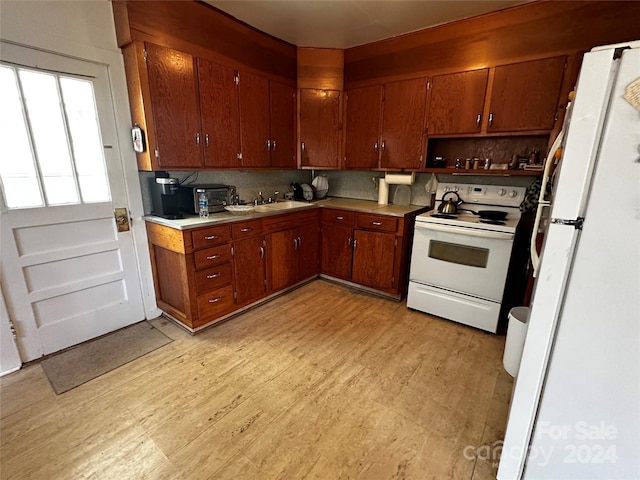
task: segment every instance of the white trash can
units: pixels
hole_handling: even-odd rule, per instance
[[[503,358],[503,365],[505,369],[512,377],[516,377],[518,372],[521,360],[527,331],[530,307],[513,307],[508,314],[508,324],[505,347]]]

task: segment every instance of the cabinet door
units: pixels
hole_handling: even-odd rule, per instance
[[[270,138],[270,116],[269,83],[267,79],[241,71],[239,83],[240,125],[242,160],[241,165],[245,167],[270,167],[270,152],[268,145]]]
[[[379,157],[379,137],[382,103],[382,86],[369,87],[354,89],[347,92],[346,139],[345,150],[346,168],[377,168]]]
[[[266,236],[267,254],[267,283],[269,291],[276,291],[294,284],[297,279],[298,256],[297,247],[297,231],[296,228],[273,233]]]
[[[263,236],[256,236],[236,241],[235,240],[233,245],[234,253],[234,274],[236,297],[237,304],[246,304],[256,300],[264,296],[265,290],[265,248]]]
[[[161,168],[189,168],[201,166],[200,115],[193,56],[185,53],[151,44],[147,44],[147,65],[158,155],[158,163]]]
[[[301,162],[302,166],[339,168],[340,154],[340,91],[327,90],[304,89],[300,91],[300,136]]]
[[[231,68],[202,59],[198,59],[198,73],[202,122],[202,130],[204,145],[204,166],[219,167],[234,167],[239,166],[240,140],[238,88],[235,82],[235,71]]]
[[[352,280],[357,283],[374,288],[381,289],[391,289],[394,285],[395,234],[389,233],[374,232],[359,230],[354,230],[353,266]]]
[[[270,118],[271,122],[270,126],[271,132],[271,166],[283,168],[295,169],[297,166],[295,147],[295,89],[291,87],[271,80],[270,85]]]
[[[488,77],[488,69],[481,69],[472,71],[443,75],[434,76],[431,81],[431,90],[428,120],[428,135],[475,133],[480,132]]]
[[[318,274],[319,270],[320,248],[320,239],[319,224],[316,222],[302,226],[298,228],[298,280],[306,279]]]
[[[565,56],[496,67],[490,103],[490,111],[488,127],[488,132],[536,130],[551,130],[554,126],[557,107],[564,71]]]
[[[351,279],[353,228],[345,226],[332,224],[322,224],[322,243],[321,268],[323,273],[345,279]]]
[[[386,84],[384,90],[381,144],[381,158],[380,162],[382,168],[419,168],[423,151],[422,142],[424,128],[427,82],[426,78],[417,79]]]

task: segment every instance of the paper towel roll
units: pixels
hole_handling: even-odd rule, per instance
[[[415,181],[415,171],[410,174],[395,174],[385,173],[385,180],[388,184],[405,185],[412,185]]]

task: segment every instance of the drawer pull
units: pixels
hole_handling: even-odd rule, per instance
[[[216,278],[221,276],[223,274],[220,272],[216,272],[218,273],[207,275],[206,277],[207,279],[211,279]]]
[[[252,231],[252,228],[246,227],[244,229],[243,227],[240,231],[244,233]]]
[[[382,224],[381,222],[375,221],[370,222],[373,224],[371,225],[377,226],[381,226]]]
[[[208,303],[215,303],[221,300],[222,300],[223,297],[219,296],[221,297],[216,297],[208,300]]]
[[[204,239],[207,240],[213,240],[219,238],[219,236],[217,235],[212,235],[208,236],[205,236]]]
[[[344,220],[344,217],[342,216],[336,216],[336,220]]]
[[[214,254],[216,255],[207,256],[206,259],[209,260],[213,260],[221,257],[221,254]]]

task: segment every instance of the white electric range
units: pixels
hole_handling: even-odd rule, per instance
[[[526,188],[521,187],[443,183],[438,186],[435,210],[416,216],[410,273],[407,307],[495,333],[498,325],[499,317],[516,229],[520,218],[519,206],[525,196]],[[455,215],[441,215],[438,209],[444,195],[455,191],[463,202],[458,207],[459,213]],[[487,221],[476,213],[486,211],[506,212],[506,218],[502,221]],[[448,194],[446,200],[456,200],[456,195]]]

